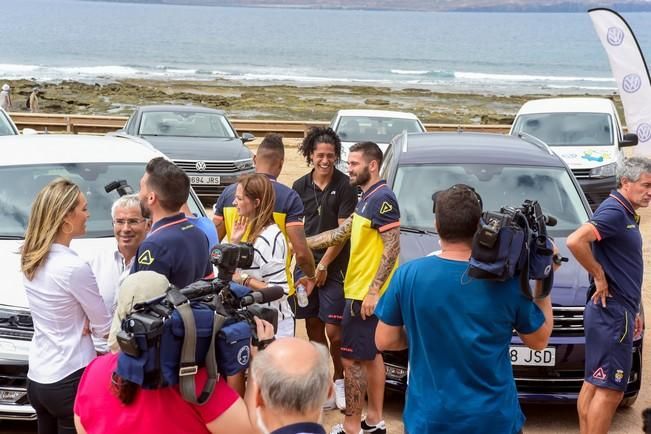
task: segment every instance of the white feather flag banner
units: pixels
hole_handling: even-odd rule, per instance
[[[589,9],[589,14],[596,32],[608,56],[612,74],[617,83],[624,110],[628,131],[637,134],[639,143],[633,150],[633,154],[651,156],[651,82],[643,54],[631,29],[625,20],[618,13],[606,8]]]

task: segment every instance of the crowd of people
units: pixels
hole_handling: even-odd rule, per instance
[[[472,187],[460,183],[436,194],[434,203],[441,250],[400,266],[400,209],[395,195],[380,175],[383,153],[375,142],[360,142],[349,148],[347,175],[335,169],[341,155],[341,141],[330,128],[314,128],[298,148],[311,170],[290,188],[276,181],[285,160],[282,137],[272,133],[261,142],[255,157],[256,173],[242,177],[222,193],[214,207],[213,221],[191,214],[187,204],[191,186],[188,176],[168,159],[156,158],[148,162],[136,195],[121,196],[111,210],[116,245],[86,262],[69,247],[72,239],[83,235],[89,217],[85,195],[71,182],[61,178],[46,185],[34,200],[21,253],[21,267],[35,330],[29,359],[28,396],[38,415],[38,433],[206,432],[221,433],[326,434],[320,422],[323,409],[342,409],[344,422],[332,427],[331,434],[387,433],[383,414],[385,370],[381,351],[409,349],[409,384],[403,418],[407,433],[476,433],[520,433],[525,425],[507,353],[514,329],[528,348],[545,349],[553,328],[551,299],[538,281],[531,299],[522,295],[517,278],[503,282],[468,278],[467,267],[482,211],[481,199]],[[270,286],[281,286],[284,296],[265,305],[278,313],[277,327],[256,317],[258,345],[251,348],[252,362],[248,371],[217,380],[214,393],[201,405],[184,400],[178,387],[144,388],[116,372],[121,347],[115,341],[124,320],[138,303],[164,293],[171,284],[180,289],[198,280],[214,278],[209,250],[218,242],[253,245],[252,266],[235,271],[233,282],[262,293]],[[633,335],[641,332],[640,303],[643,263],[638,210],[651,202],[651,160],[631,157],[618,166],[618,188],[568,240],[568,248],[592,276],[593,290],[586,306],[586,375],[578,406],[582,434],[606,433],[629,376]],[[295,339],[296,319],[304,319],[309,340]],[[204,366],[196,374],[198,392],[208,377]],[[308,305],[298,305],[297,287],[308,293]]]

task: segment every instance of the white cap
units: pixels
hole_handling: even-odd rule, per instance
[[[2,87],[3,92],[4,91],[8,91],[10,90],[10,86],[9,85],[5,83]]]

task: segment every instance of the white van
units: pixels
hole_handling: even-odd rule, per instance
[[[620,148],[637,145],[637,136],[633,134],[624,134],[616,109],[612,101],[605,98],[554,98],[535,100],[525,103],[518,112],[509,134],[515,135],[526,133],[543,141],[566,162],[579,182],[592,208],[596,208],[616,186],[615,176],[616,162],[624,156]]]

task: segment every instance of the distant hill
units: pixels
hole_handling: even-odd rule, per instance
[[[301,8],[350,9],[391,10],[440,11],[529,12],[584,12],[591,7],[608,7],[622,12],[639,11],[651,11],[651,2],[647,0],[621,0],[617,2],[609,2],[594,0],[542,0],[538,1],[524,0],[84,0],[88,1],[105,1],[135,3],[175,4],[190,5],[263,7],[278,8],[286,7]]]

